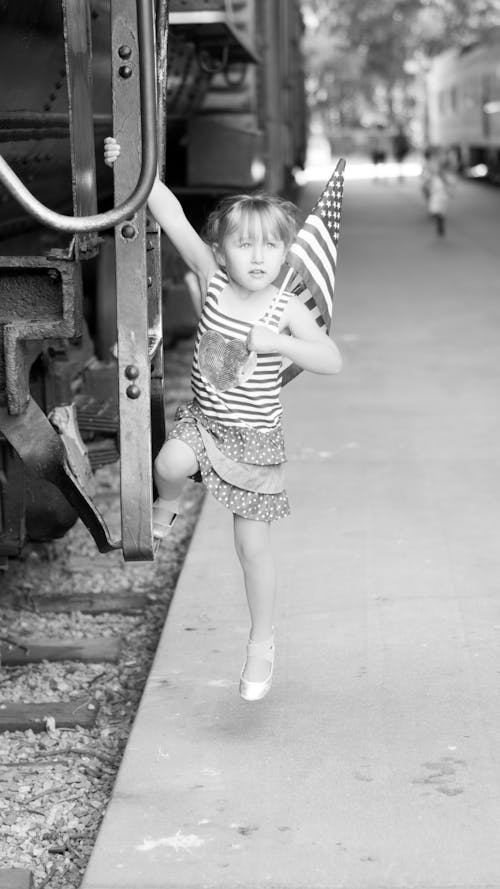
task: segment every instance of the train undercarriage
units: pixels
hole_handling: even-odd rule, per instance
[[[283,192],[293,168],[302,165],[305,153],[305,121],[303,79],[298,61],[301,26],[299,3],[252,1],[234,5],[221,0],[110,0],[50,0],[40,5],[20,0],[1,9],[0,56],[3,73],[0,83],[0,564],[20,553],[26,541],[56,539],[82,518],[102,553],[118,547],[126,560],[154,559],[151,513],[153,496],[152,463],[164,437],[163,339],[169,324],[162,311],[164,282],[170,275],[157,223],[146,214],[145,203],[156,172],[167,180],[200,218],[213,199],[231,189],[265,188]],[[93,498],[95,469],[120,458],[122,535],[113,541]],[[111,173],[103,164],[102,140],[112,132],[122,143],[122,160]]]

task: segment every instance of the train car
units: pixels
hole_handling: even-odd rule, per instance
[[[168,278],[158,225],[146,215],[145,203],[157,170],[194,208],[228,190],[261,187],[283,192],[294,167],[302,165],[305,152],[305,106],[299,46],[302,27],[299,2],[282,0],[90,0],[3,0],[0,10],[0,564],[19,554],[27,541],[48,540],[64,535],[79,517],[84,521],[102,553],[119,547],[126,559],[154,559],[151,514],[153,492],[152,462],[164,435],[162,286]],[[120,457],[122,539],[113,541],[93,498],[95,469]],[[122,144],[122,158],[112,173],[103,165],[102,138],[113,132]]]
[[[500,181],[500,30],[494,30],[488,39],[479,44],[448,50],[435,58],[427,75],[427,102],[429,143],[451,149],[461,170],[481,172],[494,181]]]
[[[174,149],[185,147],[184,163],[174,163],[173,176],[180,176],[178,187],[196,192],[250,189],[259,186],[276,193],[284,192],[290,183],[293,169],[304,165],[306,145],[306,123],[304,77],[300,46],[303,29],[300,3],[285,0],[241,2],[223,0],[204,4],[202,11],[193,0],[173,0],[170,9],[171,34],[179,33],[189,40],[188,28],[197,25],[200,36],[210,24],[231,12],[229,20],[241,43],[240,54],[233,54],[233,61],[227,61],[228,50],[222,42],[219,54],[210,59],[201,52],[202,68],[213,73],[196,115],[169,108],[167,128],[173,135]]]

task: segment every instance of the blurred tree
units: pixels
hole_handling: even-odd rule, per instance
[[[426,60],[446,48],[473,42],[485,38],[494,26],[500,26],[500,0],[302,0],[306,27],[304,50],[309,80],[310,105],[321,113],[328,125],[354,126],[370,110],[373,117],[388,121],[411,116],[413,97],[410,87],[416,69],[425,67]]]

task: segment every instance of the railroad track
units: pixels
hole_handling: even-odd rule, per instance
[[[204,496],[199,485],[186,490],[184,519],[177,523],[154,563],[124,563],[119,552],[100,556],[83,526],[78,525],[62,540],[45,547],[34,547],[2,577],[0,600],[2,670],[0,674],[0,889],[78,889],[114,784],[114,780]],[[176,404],[189,397],[189,371],[193,340],[183,340],[169,350],[166,357],[168,387],[167,422],[172,420]],[[119,522],[117,466],[108,466],[98,472],[98,502],[111,528]]]

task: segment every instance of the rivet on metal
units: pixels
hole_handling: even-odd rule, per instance
[[[119,73],[121,77],[125,79],[129,79],[132,76],[133,70],[129,65],[122,65],[119,69]]]
[[[130,380],[134,380],[138,378],[139,374],[139,369],[134,365],[128,365],[125,369],[125,376]]]
[[[123,237],[127,239],[131,239],[135,237],[137,233],[135,226],[129,223],[126,224],[121,227],[121,233]]]
[[[141,392],[141,389],[135,384],[131,384],[131,385],[127,387],[126,392],[127,396],[131,399],[136,399],[140,396]]]
[[[119,57],[125,60],[125,59],[129,59],[132,53],[132,48],[127,45],[123,45],[119,47],[118,51]]]

